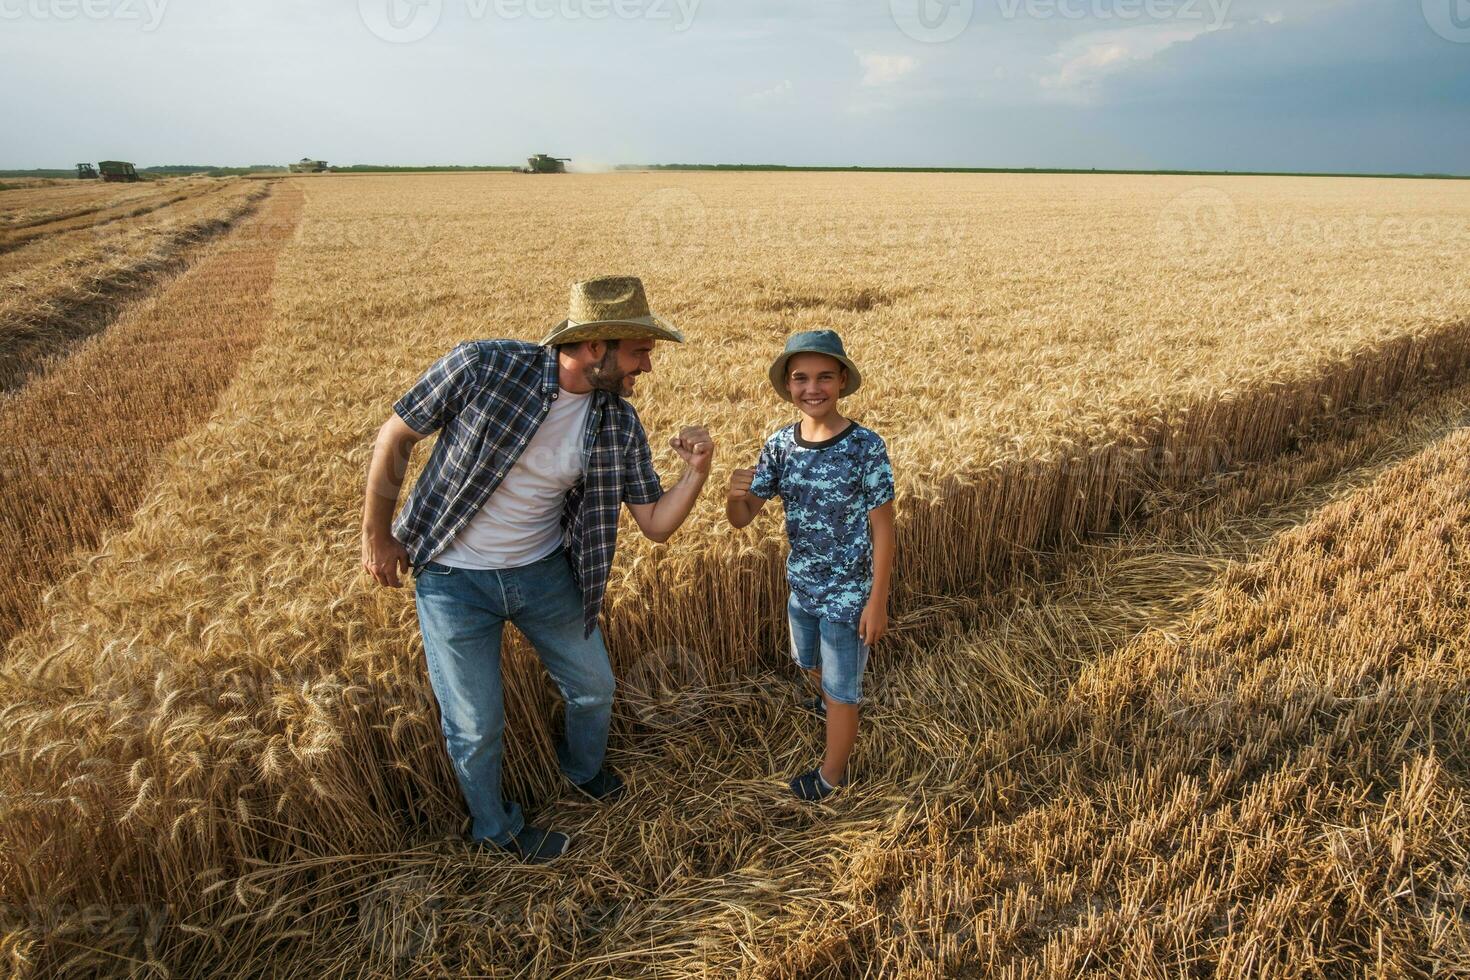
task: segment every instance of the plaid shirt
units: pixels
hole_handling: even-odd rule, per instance
[[[395,413],[417,433],[441,432],[430,458],[393,525],[393,534],[404,544],[415,567],[433,559],[468,524],[507,475],[558,396],[558,363],[555,349],[518,341],[490,340],[462,343],[436,362],[394,406]],[[584,476],[568,493],[561,524],[574,578],[582,592],[585,634],[590,635],[597,622],[613,557],[621,501],[637,504],[655,503],[663,494],[643,427],[630,402],[601,390],[593,392],[584,433]]]

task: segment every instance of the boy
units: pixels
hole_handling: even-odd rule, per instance
[[[727,516],[734,528],[745,528],[771,497],[782,497],[790,549],[787,570],[791,591],[787,606],[793,658],[817,686],[818,696],[806,705],[826,719],[826,749],[821,765],[790,780],[791,791],[801,800],[818,801],[847,782],[847,763],[856,739],[862,675],[870,649],[886,631],[889,584],[894,550],[893,477],[884,442],[877,434],[839,414],[838,400],[858,389],[862,379],[834,330],[818,330],[794,334],[768,372],[777,394],[796,405],[802,417],[767,440],[755,469],[734,470],[727,498]]]

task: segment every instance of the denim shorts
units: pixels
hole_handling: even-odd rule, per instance
[[[840,703],[857,705],[862,701],[862,677],[870,648],[860,640],[857,622],[838,622],[812,615],[800,607],[794,594],[788,600],[787,609],[793,661],[804,670],[820,670],[822,689],[829,698]]]

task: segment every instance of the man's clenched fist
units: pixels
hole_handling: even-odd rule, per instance
[[[707,429],[703,426],[684,426],[678,435],[671,440],[671,446],[683,461],[699,473],[708,475],[713,457],[715,445]]]

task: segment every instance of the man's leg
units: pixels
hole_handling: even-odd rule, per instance
[[[424,641],[430,681],[440,708],[442,729],[455,774],[473,817],[472,837],[504,844],[522,829],[525,820],[518,804],[505,805],[501,793],[504,720],[500,652],[504,613],[495,572],[460,569],[432,564],[420,569],[415,582],[417,610]]]
[[[520,600],[511,621],[527,636],[565,699],[565,732],[557,748],[562,771],[574,784],[585,784],[601,771],[607,746],[615,684],[600,628],[595,628],[590,636],[584,636],[581,594],[573,580],[564,551],[511,573]]]

